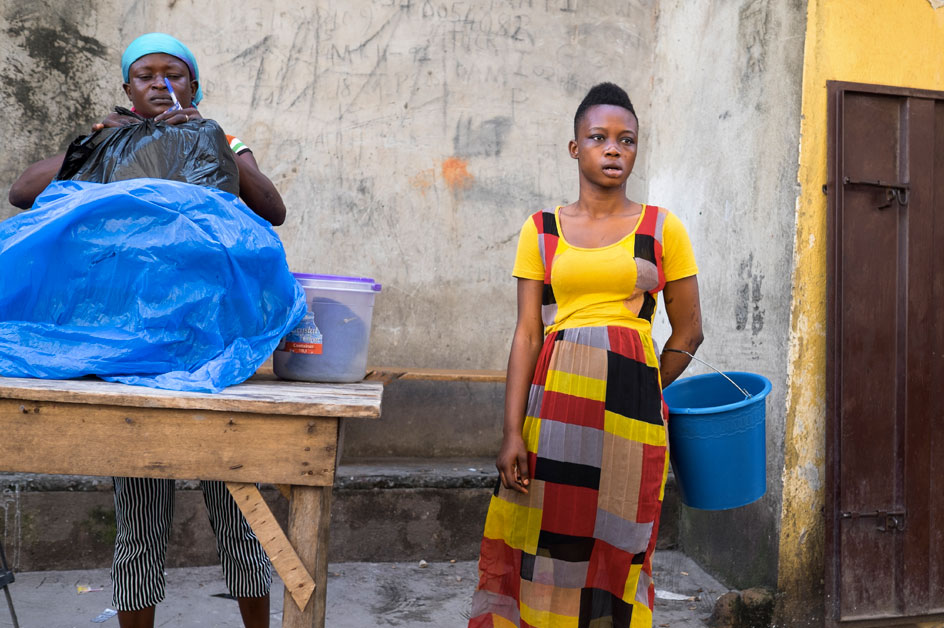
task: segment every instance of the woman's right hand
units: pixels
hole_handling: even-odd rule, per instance
[[[531,476],[528,460],[528,453],[522,434],[535,367],[543,344],[543,322],[541,316],[541,305],[544,286],[543,281],[518,278],[517,283],[518,317],[509,358],[506,380],[505,409],[503,423],[503,441],[496,463],[504,488],[527,494]]]
[[[527,494],[530,481],[530,475],[528,463],[528,453],[523,439],[520,434],[506,436],[503,440],[501,448],[496,461],[496,466],[500,474],[502,485],[506,488]]]

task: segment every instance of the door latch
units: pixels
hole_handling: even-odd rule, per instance
[[[878,510],[871,512],[841,512],[841,518],[846,519],[874,518],[878,520],[877,529],[882,532],[898,530],[904,532],[906,511],[882,511]]]
[[[853,179],[848,176],[843,176],[843,185],[853,185],[877,187],[884,188],[885,192],[885,203],[878,206],[878,209],[885,209],[891,206],[892,202],[895,201],[902,207],[907,206],[909,201],[910,184],[906,183],[891,183],[878,180],[859,180]]]

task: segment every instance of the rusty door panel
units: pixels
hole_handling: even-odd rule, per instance
[[[829,111],[827,390],[827,503],[826,568],[827,616],[830,626],[873,625],[877,619],[888,625],[944,614],[944,442],[941,398],[944,394],[944,229],[944,93],[830,82]]]
[[[903,611],[932,611],[941,601],[940,592],[935,596],[929,588],[929,536],[932,523],[929,517],[930,484],[934,399],[930,377],[931,357],[928,348],[933,347],[931,335],[936,315],[931,298],[932,256],[933,251],[935,142],[935,100],[909,97],[906,102],[905,118],[909,126],[906,176],[914,184],[909,192],[908,204],[904,212],[909,230],[907,234],[907,274],[902,278],[907,284],[906,305],[907,318],[903,321],[906,349],[899,371],[904,379],[905,404],[900,415],[907,422],[898,427],[902,435],[899,455],[904,462],[904,503],[908,512],[906,528],[900,536],[901,554],[899,558],[900,602]]]
[[[933,211],[935,215],[932,238],[934,245],[931,252],[931,305],[933,325],[931,344],[928,354],[930,362],[929,373],[933,423],[929,440],[931,448],[929,482],[928,517],[933,524],[928,533],[929,563],[929,591],[933,592],[929,605],[944,613],[944,535],[944,479],[944,387],[944,285],[944,101],[936,100],[934,108],[934,126]]]
[[[875,510],[890,510],[897,503],[896,433],[897,371],[899,300],[898,269],[900,265],[899,212],[876,209],[885,202],[884,189],[872,186],[843,186],[844,216],[848,226],[841,234],[842,266],[842,322],[840,394],[840,512],[866,513]],[[855,180],[898,181],[900,99],[892,97],[872,98],[856,94],[845,99],[843,114],[844,134],[842,143],[843,175]],[[880,573],[863,580],[860,575],[871,572],[876,557],[894,557],[894,535],[877,532],[877,520],[870,518],[841,520],[841,614],[845,616],[883,612],[896,606],[893,573]]]

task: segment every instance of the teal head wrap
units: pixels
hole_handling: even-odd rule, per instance
[[[190,71],[192,79],[198,81],[198,89],[192,100],[193,105],[199,104],[203,97],[202,88],[199,84],[199,71],[195,58],[189,49],[181,42],[172,36],[162,33],[149,33],[139,37],[129,44],[122,56],[122,71],[124,83],[129,83],[129,68],[137,60],[146,55],[156,53],[164,53],[178,58],[186,63]]]

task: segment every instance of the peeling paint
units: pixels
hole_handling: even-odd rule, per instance
[[[749,317],[752,336],[756,336],[763,330],[764,324],[765,310],[761,308],[763,274],[754,270],[754,255],[752,253],[740,263],[739,276],[740,282],[735,303],[735,326],[738,331],[744,330],[747,326]]]
[[[820,491],[823,487],[821,472],[821,468],[811,462],[809,462],[800,468],[798,474],[799,478],[806,482],[809,490],[815,493]]]

